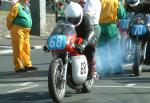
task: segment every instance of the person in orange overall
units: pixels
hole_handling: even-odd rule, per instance
[[[7,16],[6,23],[7,21],[7,27],[11,34],[12,38],[13,57],[14,66],[15,68],[15,72],[19,73],[22,72],[27,72],[29,70],[37,70],[37,67],[33,67],[32,64],[30,57],[30,32],[32,25],[32,20],[29,7],[28,6],[29,0],[18,0],[17,2],[13,3],[13,4]]]

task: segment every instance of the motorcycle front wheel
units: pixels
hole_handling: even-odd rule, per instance
[[[140,59],[141,61],[141,54],[142,46],[140,42],[136,42],[135,46],[134,59],[133,67],[133,71],[135,75],[136,76],[140,76],[142,71],[142,67],[141,63]]]
[[[63,79],[63,66],[61,62],[62,62],[60,58],[56,58],[54,59],[53,59],[50,65],[48,73],[48,87],[50,96],[52,100],[56,103],[60,103],[63,98],[64,98],[65,94],[66,83],[65,82]]]

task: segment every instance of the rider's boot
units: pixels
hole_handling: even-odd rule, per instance
[[[96,60],[95,56],[90,57],[92,58],[88,58],[88,64],[89,70],[89,74],[92,78],[96,78],[97,74],[96,69]]]

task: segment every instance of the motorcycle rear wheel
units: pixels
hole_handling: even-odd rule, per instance
[[[90,92],[92,87],[94,83],[94,78],[90,77],[88,77],[83,85],[82,91],[85,93],[86,93]]]
[[[64,98],[65,94],[66,84],[64,80],[63,79],[63,75],[62,77],[63,71],[63,65],[61,63],[61,59],[57,58],[53,59],[50,65],[48,73],[48,84],[49,94],[52,100],[56,103],[60,103],[63,98]]]

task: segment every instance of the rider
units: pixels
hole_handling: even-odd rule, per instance
[[[99,22],[101,10],[101,4],[100,0],[93,0],[95,1],[91,0],[77,0],[78,3],[83,7],[83,11],[91,16],[92,23],[94,26],[94,31],[96,35],[97,40],[98,40],[101,32],[101,29],[99,25]]]
[[[101,29],[99,25],[99,21],[101,9],[101,4],[100,0],[77,0],[77,1],[83,8],[83,10],[85,14],[90,16],[92,24],[94,28],[94,33],[96,37],[91,38],[90,42],[91,41],[89,44],[92,46],[88,46],[86,50],[85,48],[85,53],[88,58],[89,66],[90,69],[91,67],[91,72],[94,72],[91,74],[96,76],[96,69],[95,65],[96,63],[95,52],[95,48],[97,45],[97,41],[99,38],[101,31]],[[86,24],[83,25],[80,25],[77,29],[81,28],[85,28],[85,29],[82,30],[86,30],[86,25],[85,27]],[[78,31],[77,34],[82,34],[83,36],[82,32],[77,30]],[[91,52],[87,52],[89,51],[91,50]]]
[[[140,0],[127,0],[126,3],[126,8],[128,12],[135,12],[135,14],[138,13],[148,13],[149,15],[150,11],[150,1],[148,0],[142,0],[144,1]],[[149,65],[150,63],[150,53],[149,55],[150,49],[150,37],[148,37],[148,42],[149,40],[147,47],[146,51],[147,49],[146,54],[146,58],[144,62],[144,64],[145,64]]]
[[[86,56],[88,60],[88,63],[90,71],[90,76],[92,77],[96,77],[96,73],[95,60],[95,47],[89,44],[91,44],[90,42],[92,38],[93,40],[93,37],[96,37],[94,33],[94,26],[92,22],[91,17],[88,13],[84,13],[80,11],[79,12],[79,8],[78,10],[75,5],[79,5],[78,3],[70,2],[71,3],[67,5],[64,11],[68,21],[72,22],[76,26],[76,30],[78,37],[82,37],[83,38],[83,42],[81,44],[77,45],[76,44],[76,48],[80,51],[83,51]]]
[[[141,13],[148,12],[146,13],[150,12],[150,0],[149,2],[145,0],[144,1],[140,0],[127,0],[126,3],[126,10],[130,12],[140,13],[141,11]]]
[[[77,34],[79,38],[80,37],[84,39],[83,40],[81,44],[77,44],[76,47],[79,51],[84,52],[88,60],[89,67],[90,71],[90,76],[92,77],[96,77],[95,59],[94,55],[95,51],[95,48],[91,46],[89,42],[91,40],[91,36],[92,38],[94,34],[94,27],[92,23],[90,15],[89,15],[86,13],[83,14],[83,10],[81,6],[77,3],[73,2],[69,2],[66,6],[64,10],[65,16],[67,20],[68,21],[75,25]],[[47,51],[48,50],[46,46],[46,44],[43,48],[44,51]]]

